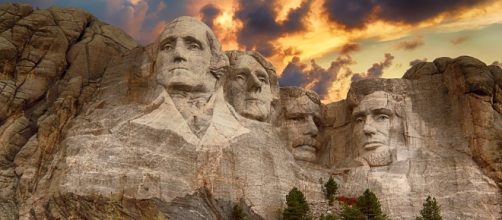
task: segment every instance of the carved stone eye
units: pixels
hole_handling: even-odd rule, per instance
[[[199,45],[196,43],[190,43],[188,46],[189,49],[192,50],[200,50],[201,49]]]
[[[174,48],[172,44],[168,43],[167,43],[163,45],[161,49],[164,50],[172,50]]]
[[[389,119],[389,116],[385,114],[380,114],[376,116],[377,121],[383,121]]]
[[[266,78],[264,77],[259,77],[259,79],[258,77],[259,81],[265,84],[267,84],[268,83]]]
[[[356,117],[355,120],[356,123],[363,123],[365,121],[364,117],[360,116],[361,117]]]
[[[245,76],[244,73],[240,73],[234,77],[238,80],[245,80]]]

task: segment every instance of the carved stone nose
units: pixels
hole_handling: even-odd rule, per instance
[[[248,77],[247,83],[248,91],[252,91],[259,92],[261,91],[261,87],[262,87],[261,83],[257,77],[253,74],[249,74],[251,75]]]
[[[363,131],[365,135],[372,135],[376,133],[376,129],[372,124],[370,121],[372,119],[367,119],[364,124]]]

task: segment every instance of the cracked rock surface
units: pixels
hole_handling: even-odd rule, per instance
[[[0,4],[0,219],[232,219],[233,206],[239,205],[250,219],[277,219],[285,205],[285,196],[294,186],[303,191],[310,204],[324,204],[312,209],[318,216],[326,207],[320,179],[325,181],[333,174],[340,187],[338,196],[349,199],[360,195],[368,187],[380,198],[384,212],[393,219],[415,219],[428,195],[435,196],[441,207],[444,219],[502,219],[502,71],[499,66],[487,65],[472,57],[444,58],[417,64],[405,73],[402,79],[368,79],[353,83],[346,99],[338,102],[319,105],[322,112],[315,126],[319,144],[315,161],[297,161],[288,146],[287,135],[280,128],[281,121],[259,122],[241,117],[225,100],[215,100],[214,119],[223,129],[210,131],[201,144],[182,132],[183,128],[175,116],[181,114],[166,99],[165,91],[158,85],[153,68],[155,45],[140,46],[121,30],[98,20],[87,12],[75,9],[50,8],[46,10],[35,10],[30,5],[14,4]],[[361,158],[355,144],[355,119],[351,112],[369,95],[383,92],[392,98],[392,118],[388,138],[392,162],[383,166],[368,166]]]

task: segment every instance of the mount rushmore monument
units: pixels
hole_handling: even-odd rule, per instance
[[[117,28],[102,22],[82,10],[52,8],[36,11],[29,5],[3,4],[0,10],[0,219],[231,219],[232,206],[240,203],[252,219],[277,219],[285,205],[285,195],[294,187],[300,189],[314,206],[325,201],[321,181],[333,176],[339,185],[338,195],[354,199],[368,188],[378,195],[385,213],[392,219],[414,219],[428,194],[434,196],[440,205],[444,219],[502,219],[502,68],[488,65],[472,57],[442,58],[414,65],[399,79],[365,79],[352,83],[345,100],[324,104],[315,92],[296,87],[280,87],[275,67],[264,57],[255,51],[223,51],[217,38],[209,27],[195,18],[181,17],[169,22],[153,44],[141,46]]]

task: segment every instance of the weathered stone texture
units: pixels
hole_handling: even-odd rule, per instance
[[[347,99],[322,105],[317,94],[301,88],[278,88],[274,69],[256,52],[232,52],[248,56],[246,62],[230,63],[210,29],[195,19],[183,17],[168,25],[157,42],[143,47],[117,28],[99,21],[82,10],[53,8],[36,11],[27,5],[0,4],[0,219],[231,219],[233,205],[239,204],[251,219],[277,219],[285,205],[285,195],[295,186],[304,192],[309,202],[320,205],[312,208],[316,214],[327,208],[320,180],[333,175],[340,186],[339,197],[355,198],[368,187],[377,194],[386,213],[393,219],[414,219],[428,194],[437,198],[445,219],[502,219],[502,70],[497,66],[485,64],[471,57],[443,58],[415,65],[400,79],[368,79],[352,83]],[[200,42],[183,41],[183,49],[168,39],[179,39],[178,33],[190,34]],[[178,53],[188,48],[201,50],[200,56]],[[231,85],[221,82],[231,70]],[[185,65],[182,60],[196,61],[202,65]],[[246,77],[239,78],[240,71],[247,68]],[[255,106],[251,112],[241,106]]]

